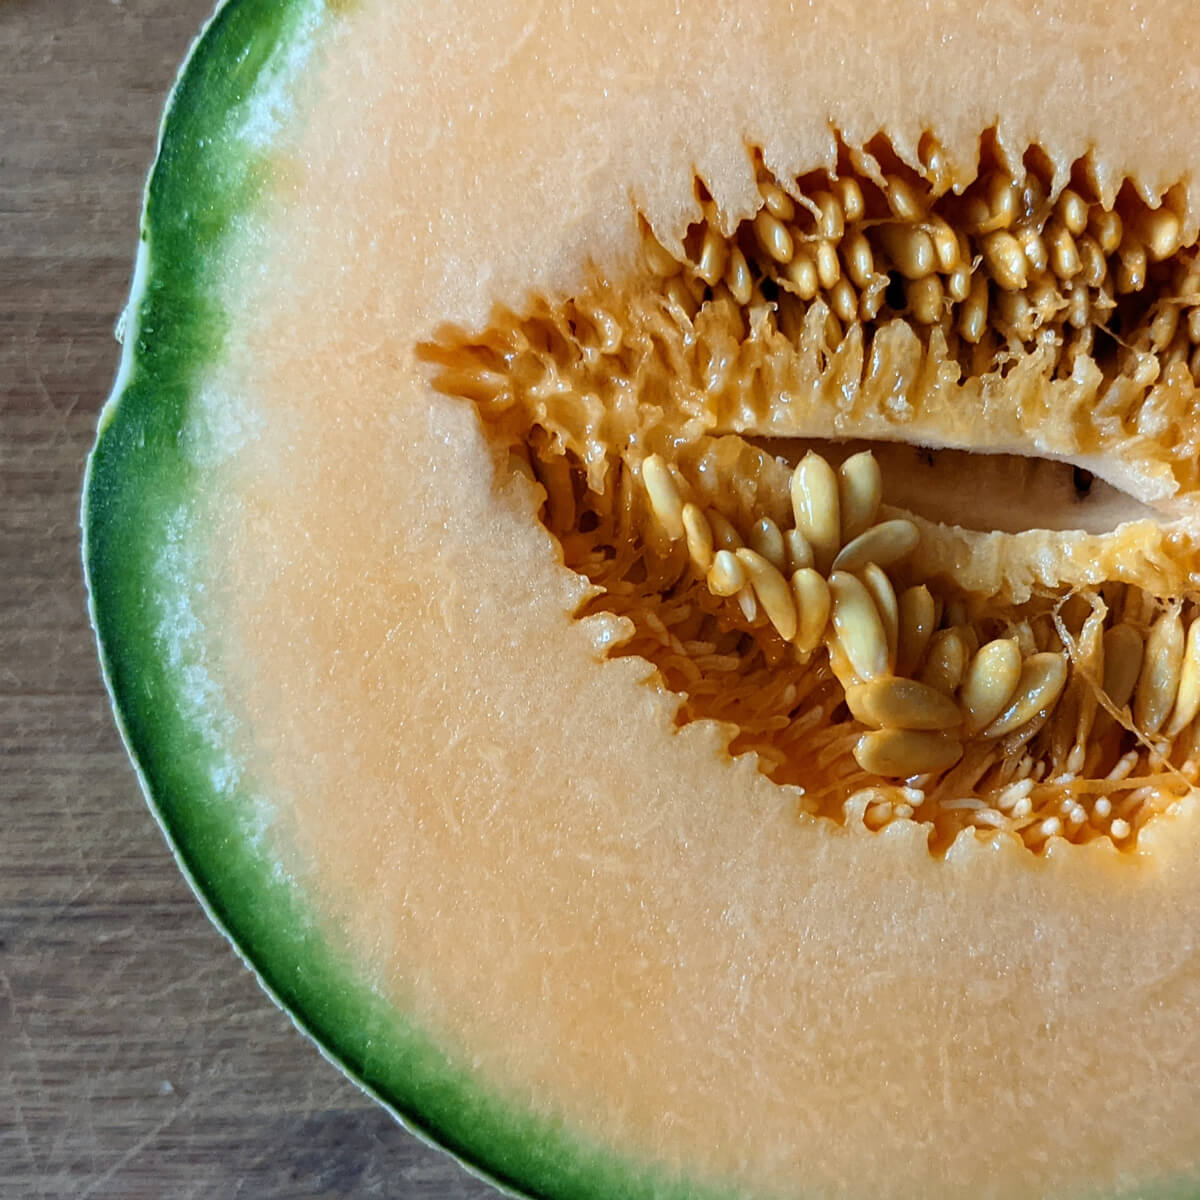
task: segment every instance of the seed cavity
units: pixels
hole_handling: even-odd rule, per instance
[[[881,829],[900,820],[926,825],[935,854],[961,836],[1016,839],[1036,854],[1055,842],[1104,839],[1126,853],[1138,850],[1140,831],[1194,787],[1200,759],[1200,596],[1141,575],[1041,586],[1019,599],[971,593],[922,558],[938,522],[896,496],[906,477],[920,493],[924,471],[969,480],[965,449],[897,445],[875,454],[881,420],[900,444],[908,427],[956,396],[955,422],[968,431],[985,397],[1012,397],[1014,426],[1031,435],[1062,411],[1088,433],[1086,469],[1063,454],[1064,490],[1092,505],[1112,489],[1088,468],[1134,443],[1151,474],[1183,498],[1200,491],[1200,260],[1175,190],[1149,202],[1134,181],[1107,192],[1087,159],[1053,174],[1035,149],[1014,167],[988,130],[973,168],[959,179],[934,142],[915,167],[879,137],[867,147],[838,146],[837,167],[779,180],[755,157],[760,204],[731,234],[699,180],[697,221],[669,249],[642,220],[640,270],[628,280],[598,280],[567,300],[534,299],[474,335],[447,326],[422,348],[440,389],[469,403],[571,567],[593,584],[579,617],[605,611],[628,619],[629,637],[607,653],[642,656],[679,700],[677,721],[715,720],[731,730],[730,754],[754,753],[764,774],[795,789],[800,812]],[[812,404],[870,415],[875,442],[786,449],[792,410]]]

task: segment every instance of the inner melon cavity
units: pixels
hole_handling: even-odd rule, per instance
[[[756,156],[758,210],[731,227],[699,179],[695,199],[703,216],[670,248],[642,224],[642,268],[623,280],[597,279],[572,297],[498,309],[484,331],[444,328],[423,348],[441,390],[473,402],[502,461],[540,488],[540,514],[567,563],[594,587],[579,615],[608,611],[626,621],[614,654],[642,656],[680,701],[676,721],[716,720],[732,730],[731,754],[753,752],[763,773],[801,788],[801,811],[880,828],[899,818],[926,823],[936,853],[964,830],[1042,850],[1052,838],[1136,848],[1140,829],[1188,793],[1197,779],[1200,637],[1192,562],[1200,464],[1194,408],[1200,365],[1200,257],[1169,192],[1151,205],[1128,180],[1102,187],[1087,157],[1057,176],[1038,145],[1012,163],[985,130],[978,162],[951,165],[931,132],[910,167],[881,135],[862,148],[840,143],[837,167],[780,179]]]

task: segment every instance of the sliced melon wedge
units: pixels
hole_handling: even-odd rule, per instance
[[[1191,1195],[1200,1176],[1200,989],[1196,706],[1200,706],[1197,357],[1197,71],[1186,4],[1164,4],[1151,21],[1078,4],[851,14],[840,5],[580,8],[229,0],[195,46],[170,101],[147,197],[120,370],[89,467],[82,513],[91,610],[118,721],[152,808],[202,902],[276,999],[335,1062],[411,1127],[517,1194],[541,1197]],[[851,522],[853,482],[827,539],[821,480],[854,455],[878,465],[880,495]],[[774,564],[812,572],[780,597]],[[1080,292],[1089,236],[1105,256]]]

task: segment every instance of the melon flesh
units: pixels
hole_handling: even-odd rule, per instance
[[[545,1195],[1143,1195],[1200,1167],[1199,814],[1190,796],[1121,855],[1108,842],[1027,851],[966,838],[935,859],[919,826],[900,822],[878,835],[798,814],[794,794],[727,750],[729,732],[708,721],[675,728],[678,698],[656,686],[643,659],[605,657],[620,629],[610,616],[574,619],[588,583],[565,568],[528,492],[501,472],[472,407],[436,391],[416,347],[444,322],[481,328],[496,305],[569,294],[593,275],[633,271],[638,242],[631,199],[666,243],[695,218],[694,174],[734,224],[758,205],[747,142],[782,176],[829,163],[833,129],[858,146],[883,129],[903,155],[933,126],[950,156],[973,162],[981,129],[1067,164],[1090,149],[1113,188],[1130,176],[1158,196],[1198,168],[1199,51],[1189,4],[1163,4],[1145,24],[1137,12],[1081,4],[937,5],[856,13],[842,6],[609,5],[598,11],[508,3],[404,9],[367,0],[332,15],[315,7],[287,44],[309,47],[300,88],[264,76],[238,118],[269,164],[261,194],[230,226],[202,281],[234,332],[198,365],[183,411],[179,443],[196,481],[162,516],[151,587],[165,598],[155,635],[165,655],[190,665],[178,702],[222,757],[206,786],[237,803],[233,837],[254,843],[295,897],[306,937],[330,948],[346,978],[424,1035],[479,1100],[578,1149],[542,1162],[516,1132],[473,1145],[471,1109],[444,1138],[494,1176]],[[353,1057],[336,1049],[346,1013],[333,1003],[300,1018],[401,1110],[419,1114],[437,1089],[396,1097],[386,1035]],[[217,893],[208,900],[242,942],[256,945],[245,899]],[[221,850],[215,838],[188,856],[194,873]],[[287,972],[267,951],[250,951],[270,980]],[[1195,233],[1196,194],[1188,189],[1183,224]]]

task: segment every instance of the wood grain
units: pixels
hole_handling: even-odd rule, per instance
[[[111,331],[127,290],[143,178],[152,155],[160,108],[178,62],[207,14],[210,0],[0,0],[0,906],[0,1195],[16,1197],[334,1197],[479,1198],[496,1195],[444,1156],[417,1143],[329,1066],[268,1001],[193,900],[146,809],[115,732],[98,674],[80,574],[77,512],[83,464],[118,356]]]

